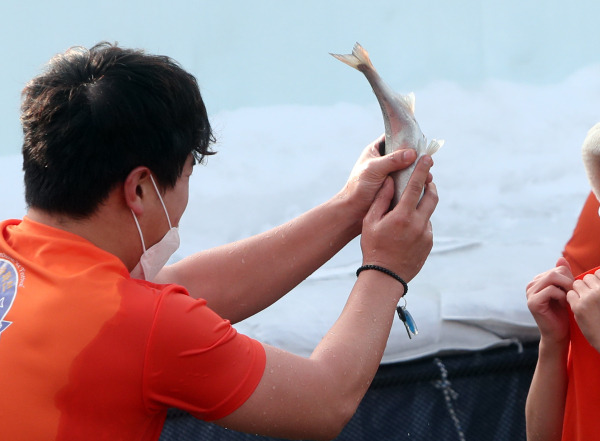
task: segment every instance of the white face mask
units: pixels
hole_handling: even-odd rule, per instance
[[[172,227],[168,213],[159,191],[154,180],[150,174],[150,177],[166,215],[170,229],[160,241],[148,249],[146,249],[142,232],[135,214],[132,210],[133,216],[141,238],[142,246],[144,251],[139,262],[131,272],[131,277],[148,281],[152,281],[158,273],[164,266],[172,255],[178,248],[180,244],[180,239],[177,227]]]

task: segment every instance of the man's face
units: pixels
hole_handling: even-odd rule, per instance
[[[163,200],[167,210],[173,227],[177,227],[184,212],[187,206],[189,195],[189,180],[192,174],[195,160],[192,154],[190,154],[187,159],[181,175],[173,188],[167,190],[163,196]],[[168,224],[165,217],[166,230],[168,228]]]
[[[171,227],[178,227],[181,218],[187,206],[189,194],[189,180],[191,176],[195,162],[194,156],[190,154],[187,159],[181,175],[173,188],[169,188],[161,197],[168,213],[169,219],[171,223]],[[144,242],[146,249],[150,248],[161,240],[169,230],[169,223],[163,207],[154,188],[150,191],[154,196],[153,200],[147,205],[148,209],[144,211],[144,216],[151,221],[146,221],[142,227]]]

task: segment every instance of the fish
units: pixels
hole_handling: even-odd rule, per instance
[[[391,205],[391,209],[398,203],[420,157],[424,155],[432,155],[443,146],[444,140],[433,139],[428,145],[427,139],[422,132],[415,117],[415,96],[412,92],[406,95],[399,94],[392,90],[383,80],[374,67],[366,50],[357,42],[354,46],[351,54],[338,54],[330,53],[330,55],[363,73],[370,84],[382,110],[385,130],[385,150],[381,154],[389,154],[400,149],[414,149],[417,153],[417,160],[405,169],[392,173],[392,177],[394,181],[395,190]]]

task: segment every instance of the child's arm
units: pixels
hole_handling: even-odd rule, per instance
[[[567,383],[567,358],[569,343],[569,324],[566,295],[573,286],[573,277],[568,263],[564,258],[560,258],[555,268],[537,276],[527,287],[527,298],[528,306],[540,330],[541,336],[538,361],[527,399],[526,408],[527,441],[541,440],[548,441],[561,439]]]

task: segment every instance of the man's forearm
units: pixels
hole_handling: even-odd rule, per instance
[[[362,223],[348,206],[348,202],[339,197],[335,197],[330,200],[294,219],[271,230],[249,238],[198,253],[164,269],[156,280],[161,283],[177,283],[185,286],[193,297],[206,299],[211,309],[235,323],[256,313],[272,304],[292,289],[327,261],[350,241],[359,234]]]
[[[337,436],[355,412],[358,405],[369,387],[381,360],[395,314],[395,307],[404,289],[400,283],[387,275],[374,271],[365,271],[358,279],[340,316],[321,341],[309,358],[300,357],[266,345],[267,365],[260,383],[248,401],[232,414],[217,423],[233,429],[288,439],[332,439]]]

